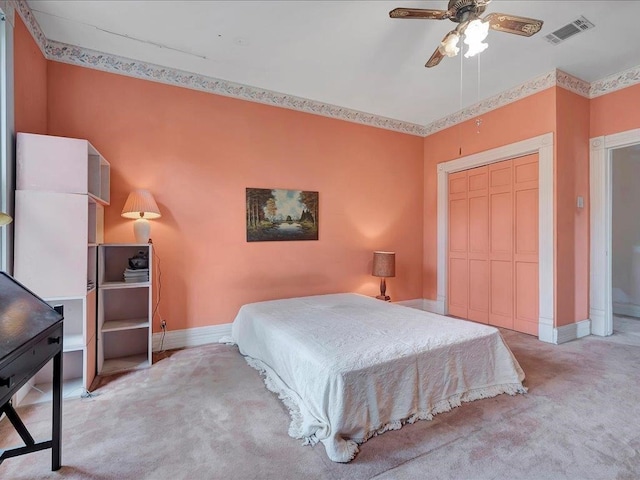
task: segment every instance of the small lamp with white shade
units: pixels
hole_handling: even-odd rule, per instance
[[[135,189],[129,195],[122,211],[121,216],[125,218],[136,219],[134,223],[134,234],[137,243],[149,243],[150,235],[150,225],[148,220],[160,218],[161,214],[152,194],[147,189]]]

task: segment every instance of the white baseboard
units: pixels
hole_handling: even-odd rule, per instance
[[[444,308],[440,301],[435,300],[425,299],[414,299],[410,300],[394,302],[401,305],[426,311],[433,313],[444,314]]]
[[[557,328],[547,322],[541,321],[539,325],[538,339],[547,343],[558,344],[563,343],[590,335],[591,333],[591,321],[587,319],[572,324]],[[422,299],[423,304],[422,309],[433,313],[444,315],[444,302],[439,300]],[[640,306],[638,314],[640,315]]]
[[[629,303],[623,303],[613,302],[613,313],[617,315],[631,316],[634,317],[640,317],[640,305],[637,305]]]
[[[392,302],[403,306],[423,310],[423,300],[421,299],[415,299],[411,300],[408,300],[396,302]]]
[[[423,310],[433,313],[438,313],[436,314],[444,315],[444,304],[442,301],[436,300],[427,299],[423,299]]]
[[[554,329],[554,339],[553,343],[560,344],[587,336],[591,334],[591,322],[588,318],[581,321],[560,327]]]
[[[153,352],[159,351],[161,344],[163,350],[191,347],[218,342],[222,337],[231,335],[231,323],[225,324],[178,330],[171,330],[167,331],[163,341],[161,333],[154,333],[152,337]],[[424,299],[414,299],[394,303],[412,308],[423,309]]]
[[[556,337],[557,339],[557,330],[551,325],[543,323],[538,323],[538,339],[541,341],[546,343],[557,344]]]
[[[590,308],[589,313],[589,317],[591,320],[591,334],[599,336],[606,336],[612,333],[607,333],[605,325],[607,323],[605,322],[606,316],[604,310],[595,308]]]
[[[162,349],[165,350],[196,346],[213,343],[217,343],[223,336],[231,335],[231,323],[226,324],[216,325],[179,330],[173,330],[167,331],[163,341],[162,339],[163,333],[154,333],[152,338],[153,344],[153,351],[159,351],[162,342]]]
[[[161,342],[163,350],[191,347],[218,342],[222,337],[231,335],[231,323],[179,330],[167,331],[163,341],[161,333],[153,333],[153,351],[160,351]],[[548,343],[559,344],[591,335],[591,322],[589,318],[575,323],[556,328],[549,328],[543,335],[539,332],[539,339]],[[425,299],[404,300],[396,303],[408,307],[420,309],[434,313],[441,313],[437,311],[441,307],[437,301]]]

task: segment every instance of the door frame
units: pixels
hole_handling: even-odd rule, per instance
[[[554,141],[553,131],[545,134],[482,152],[437,164],[437,293],[436,308],[438,313],[446,314],[447,296],[447,265],[446,256],[448,241],[448,174],[536,153],[538,154],[539,184],[539,219],[538,223],[539,257],[539,310],[538,339],[550,343],[557,343],[557,332],[555,328],[554,279],[554,191],[553,187]]]
[[[15,14],[13,6],[4,1],[0,1],[0,35],[1,39],[0,44],[0,211],[14,216],[15,165],[14,158],[15,135],[14,130],[14,108],[13,27]],[[14,224],[12,223],[0,228],[0,270],[13,275],[13,240]]]
[[[612,248],[612,150],[640,143],[640,129],[635,129],[614,134],[590,138],[590,281],[589,312],[592,328],[592,335],[607,336],[613,334],[612,289],[612,261],[610,253]]]

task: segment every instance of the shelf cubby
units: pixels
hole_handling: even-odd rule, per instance
[[[19,132],[16,136],[16,172],[14,254],[14,277],[51,305],[63,305],[63,364],[65,396],[89,390],[96,374],[96,324],[98,272],[98,245],[104,241],[104,205],[110,204],[110,165],[88,140]],[[17,406],[24,398],[29,403],[39,390],[45,392],[50,385],[52,368],[45,366],[28,385],[19,391],[14,402]]]
[[[151,326],[152,308],[152,246],[148,244],[105,244],[99,246],[98,257],[98,344],[97,353],[98,375],[105,375],[130,370],[149,367],[152,362]],[[149,280],[141,282],[124,282],[124,271],[129,265],[128,259],[141,252],[145,253],[149,259]]]
[[[63,353],[63,398],[80,398],[86,391],[83,379],[83,350],[77,350]],[[53,365],[51,360],[21,389],[20,400],[20,404],[32,404],[52,401],[52,397]]]

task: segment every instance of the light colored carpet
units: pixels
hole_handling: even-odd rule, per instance
[[[328,460],[321,444],[311,448],[288,436],[289,415],[279,400],[266,389],[258,373],[249,367],[233,346],[211,345],[171,352],[148,369],[102,379],[94,398],[65,400],[63,423],[63,468],[58,472],[50,472],[50,450],[6,460],[0,467],[1,479],[214,479],[356,479],[402,480],[407,479],[640,479],[640,342],[640,320],[616,319],[614,336],[606,338],[590,337],[558,346],[545,344],[530,336],[504,330],[503,334],[526,373],[529,394],[514,396],[503,395],[466,404],[436,417],[432,422],[422,421],[373,438],[361,446],[359,455],[350,464],[337,464]],[[45,404],[18,409],[21,416],[38,441],[50,436],[50,406]],[[5,419],[0,424],[0,449],[19,445],[19,438]]]

